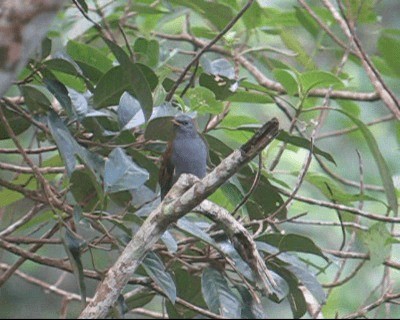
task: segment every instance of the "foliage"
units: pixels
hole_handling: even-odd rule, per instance
[[[132,277],[113,312],[153,314],[148,310],[162,310],[172,318],[206,317],[251,318],[273,317],[277,303],[285,308],[277,316],[303,317],[310,306],[318,314],[356,317],[384,311],[383,305],[399,298],[399,285],[388,285],[398,278],[396,256],[394,248],[399,242],[396,230],[399,191],[394,182],[398,163],[399,123],[370,83],[363,65],[363,57],[337,27],[333,9],[319,3],[309,8],[304,1],[285,1],[289,6],[273,6],[268,2],[254,1],[243,16],[238,16],[246,1],[100,1],[78,0],[65,8],[38,50],[1,102],[0,153],[0,204],[2,215],[0,237],[4,260],[11,264],[11,253],[44,266],[73,272],[78,283],[75,296],[61,293],[67,301],[90,298],[87,282],[89,278],[100,279],[149,214],[159,203],[158,171],[159,159],[172,133],[170,119],[179,112],[194,114],[210,148],[210,170],[241,145],[265,122],[273,116],[279,117],[282,130],[274,143],[255,160],[242,169],[210,197],[212,201],[232,212],[251,233],[277,285],[270,296],[263,295],[251,268],[210,220],[198,214],[190,213],[167,231]],[[368,40],[368,51],[379,75],[395,93],[400,72],[398,63],[399,29],[387,29],[379,21],[380,5],[372,1],[342,1],[347,19],[356,24],[362,43]],[[380,284],[380,293],[363,289],[350,305],[344,300],[331,302],[331,288],[335,286],[342,293],[347,284],[356,281],[373,286]],[[200,55],[200,50],[218,35],[223,35],[216,44]],[[372,261],[358,267],[351,262],[354,258]],[[368,39],[369,29],[378,29],[378,39]],[[0,285],[7,285],[9,274],[0,275]],[[225,33],[224,27],[236,17],[235,25]],[[400,312],[392,307],[387,316],[398,317]],[[374,274],[371,283],[365,268]],[[50,246],[62,248],[55,255]],[[32,248],[24,248],[23,243],[34,243]],[[333,34],[327,34],[320,24],[326,26]],[[189,65],[182,82],[177,81]],[[0,267],[5,270],[11,266],[1,262]]]

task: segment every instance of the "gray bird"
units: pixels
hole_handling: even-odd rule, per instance
[[[161,189],[161,200],[162,200],[182,173],[192,174],[202,179],[206,174],[208,154],[208,148],[207,144],[201,135],[198,132],[194,120],[186,115],[182,114],[177,116],[172,120],[174,132],[173,138],[168,143],[166,150],[163,155],[159,175],[159,182]]]

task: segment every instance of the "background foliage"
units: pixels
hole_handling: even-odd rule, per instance
[[[254,1],[242,17],[237,17],[246,1],[145,1],[100,1],[78,0],[68,4],[60,13],[40,47],[1,101],[0,154],[0,224],[1,268],[0,316],[5,317],[77,317],[82,308],[79,300],[92,297],[99,279],[113,263],[124,246],[159,202],[158,175],[159,158],[171,133],[169,118],[181,111],[194,115],[210,147],[210,169],[243,143],[267,120],[277,116],[283,131],[262,155],[240,171],[209,198],[235,215],[252,234],[278,286],[270,297],[261,294],[250,269],[224,235],[207,219],[191,212],[168,230],[134,275],[112,315],[187,318],[198,316],[237,318],[292,317],[315,317],[321,313],[326,317],[399,317],[398,208],[400,127],[395,115],[374,84],[365,66],[366,59],[354,45],[354,35],[346,35],[340,22],[346,21],[353,26],[362,46],[383,82],[396,98],[399,93],[399,25],[393,13],[400,9],[396,1],[343,1],[343,12],[335,1]],[[219,35],[220,40],[200,56],[202,48]],[[223,30],[230,21],[236,22],[228,31]]]

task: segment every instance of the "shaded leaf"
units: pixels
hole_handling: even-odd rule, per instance
[[[47,97],[39,88],[31,85],[24,85],[20,87],[25,99],[25,103],[29,109],[33,114],[43,114],[47,112],[50,108],[51,104],[50,100]]]
[[[153,252],[149,252],[144,259],[142,264],[147,273],[152,279],[162,290],[166,295],[170,301],[174,304],[176,299],[176,287],[174,282],[170,274],[166,271],[163,263],[159,257]]]
[[[321,250],[311,239],[301,235],[293,234],[284,234],[284,235],[277,233],[267,234],[258,239],[262,240],[274,246],[280,250],[278,251],[284,252],[289,251],[302,252],[307,253],[314,254],[323,258],[328,261],[328,259]]]
[[[8,123],[12,129],[15,135],[18,135],[24,132],[30,127],[31,123],[26,119],[12,110],[9,109],[5,107],[1,106],[3,112],[5,117],[6,118]],[[3,125],[0,125],[0,140],[6,139],[10,138],[6,129]]]
[[[390,233],[387,229],[385,223],[379,222],[372,225],[367,231],[360,234],[362,240],[367,247],[369,251],[371,264],[375,267],[380,265],[390,256],[391,250],[391,241],[392,237]]]
[[[201,283],[203,296],[210,310],[215,313],[219,314],[223,316],[231,319],[235,319],[240,318],[241,312],[241,303],[238,298],[233,292],[229,286],[226,280],[220,272],[211,268],[207,268],[203,270]]]
[[[398,200],[394,186],[392,176],[390,172],[389,168],[384,158],[374,137],[367,126],[361,121],[350,114],[342,110],[338,109],[333,109],[345,115],[353,121],[357,126],[360,130],[365,139],[378,167],[379,172],[382,180],[386,195],[389,205],[393,211],[394,215],[397,216],[398,212]]]
[[[81,297],[82,304],[86,304],[86,284],[85,286],[83,267],[81,259],[81,251],[82,247],[86,245],[86,242],[81,239],[77,238],[69,229],[65,229],[65,233],[62,237],[63,244],[69,258],[75,277],[76,277]]]
[[[55,79],[54,80],[48,79],[44,79],[45,84],[48,89],[56,98],[59,102],[62,107],[66,110],[67,114],[70,118],[73,118],[74,114],[73,112],[71,99],[70,99],[67,88],[62,83]]]
[[[117,111],[119,124],[120,124],[121,130],[128,130],[138,126],[144,123],[145,121],[143,112],[142,112],[140,104],[138,100],[130,95],[128,92],[124,92],[121,97]]]
[[[276,139],[280,140],[293,145],[309,150],[311,150],[311,141],[301,137],[290,135],[288,132],[281,130],[279,134],[276,137]],[[313,150],[314,154],[317,154],[322,156],[329,161],[335,164],[336,164],[333,157],[328,153],[322,150],[315,146],[313,146]]]
[[[148,180],[149,176],[148,172],[135,164],[125,153],[122,149],[118,147],[113,150],[109,155],[105,163],[104,184],[105,192],[112,193],[120,191],[135,189],[141,186]]]
[[[241,317],[243,319],[265,319],[268,317],[267,316],[262,305],[259,301],[255,300],[246,287],[238,285],[237,284],[236,288],[240,294],[243,302],[242,304]]]

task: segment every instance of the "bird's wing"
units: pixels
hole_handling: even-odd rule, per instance
[[[161,200],[162,200],[171,188],[173,184],[173,177],[175,168],[171,161],[172,149],[172,143],[168,143],[166,150],[163,155],[161,165],[159,172],[159,182],[161,190]]]

